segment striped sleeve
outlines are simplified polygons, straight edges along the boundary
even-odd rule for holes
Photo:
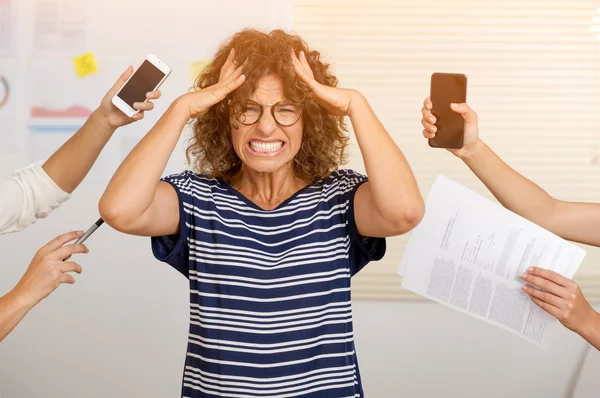
[[[185,204],[193,205],[193,197],[190,190],[191,180],[189,172],[168,176],[160,180],[170,184],[175,190],[178,196],[180,220],[179,225],[179,232],[173,235],[156,237],[152,237],[151,242],[153,253],[156,259],[169,264],[187,278],[189,278],[189,252],[188,239],[190,226],[193,226],[194,218],[191,214],[185,211]]]
[[[350,264],[352,276],[359,272],[365,265],[372,261],[377,261],[382,259],[386,251],[386,238],[366,237],[359,235],[356,225],[354,214],[354,200],[357,189],[364,183],[368,181],[368,177],[351,170],[338,170],[336,177],[340,179],[340,185],[344,192],[342,196],[342,201],[348,203],[346,217],[351,244],[350,249]]]

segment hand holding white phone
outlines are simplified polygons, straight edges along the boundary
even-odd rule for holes
[[[157,57],[153,54],[149,54],[141,65],[135,71],[116,95],[112,98],[111,102],[120,110],[128,116],[131,117],[139,111],[132,107],[135,102],[142,102],[147,101],[146,97],[146,93],[158,89],[171,72],[171,68]]]

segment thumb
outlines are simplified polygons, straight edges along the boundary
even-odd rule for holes
[[[115,95],[118,91],[125,83],[130,76],[131,76],[133,71],[133,67],[130,65],[122,74],[117,81],[113,86],[108,92],[111,97]]]
[[[471,124],[477,123],[477,114],[465,103],[451,103],[450,105],[452,110],[457,113],[461,114],[466,123]]]

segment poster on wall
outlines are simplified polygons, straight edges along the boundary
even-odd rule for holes
[[[17,138],[17,111],[15,94],[17,83],[17,68],[9,66],[9,63],[3,63],[0,66],[0,153],[5,153],[14,151],[16,146]]]
[[[14,47],[13,41],[15,38],[14,30],[16,26],[15,21],[15,14],[13,9],[12,0],[0,0],[0,56],[9,56],[13,55]]]
[[[27,128],[29,135],[30,160],[34,162],[47,158],[83,126],[92,113],[99,105],[109,86],[100,72],[83,78],[77,76],[72,60],[68,57],[51,59],[47,58],[36,59],[32,61],[28,71]],[[93,182],[105,182],[113,170],[111,153],[104,151],[93,168],[87,180]]]
[[[87,49],[88,33],[88,20],[87,15],[89,7],[86,6],[86,2],[75,0],[35,0],[34,7],[33,48],[34,53],[68,54],[72,55],[83,52]]]

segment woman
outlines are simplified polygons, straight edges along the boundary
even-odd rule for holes
[[[515,171],[506,164],[479,138],[477,114],[466,104],[451,104],[453,111],[462,115],[465,121],[465,130],[464,145],[462,149],[449,149],[449,151],[462,160],[486,186],[503,206],[565,239],[589,245],[600,246],[600,204],[564,202],[553,198],[538,186]],[[595,311],[587,301],[576,283],[552,271],[532,266],[521,276],[523,280],[542,289],[536,289],[525,285],[523,289],[535,304],[558,319],[564,326],[579,334],[594,347],[600,351],[600,314]],[[427,138],[433,138],[436,133],[436,119],[432,112],[433,106],[431,100],[427,98],[422,109],[423,135]]]
[[[101,215],[114,229],[133,234],[153,236],[153,254],[189,278],[191,307],[190,331],[182,393],[186,397],[241,396],[289,396],[334,397],[363,396],[354,345],[350,300],[350,277],[372,260],[379,260],[385,252],[385,237],[405,233],[418,224],[424,212],[423,201],[407,161],[375,115],[364,96],[354,90],[336,88],[337,80],[315,50],[311,52],[301,39],[278,30],[268,34],[246,29],[224,44],[197,81],[197,91],[180,96],[117,170],[99,204]],[[188,119],[195,119],[193,144],[187,149],[199,173],[185,172],[158,181]],[[343,132],[345,115],[352,122],[369,178],[349,170],[336,170],[344,158],[347,140]]]
[[[100,106],[89,118],[79,131],[75,134],[42,165],[36,164],[16,172],[12,178],[0,182],[0,234],[20,231],[40,218],[46,217],[48,213],[67,200],[73,191],[88,173],[103,148],[117,128],[143,118],[145,111],[153,109],[153,103],[147,102],[134,104],[135,109],[142,111],[130,118],[112,105],[111,99],[134,71],[129,67],[102,100]],[[64,245],[80,236],[82,231],[60,235],[38,251],[32,261],[27,271],[13,290],[0,299],[0,342],[4,339],[33,307],[63,283],[73,284],[75,280],[69,272],[81,273],[81,266],[74,262],[61,260],[77,253],[87,253],[87,248],[83,245]],[[147,99],[155,99],[160,97],[160,91],[147,93]]]

